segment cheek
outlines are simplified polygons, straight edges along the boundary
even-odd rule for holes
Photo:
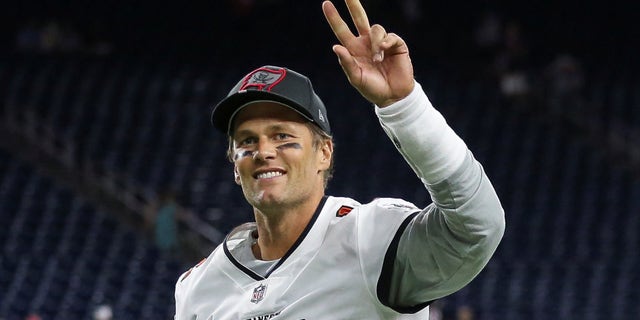
[[[244,150],[237,150],[234,155],[234,162],[233,160],[234,170],[235,174],[241,179],[247,175],[250,170],[250,165],[253,161],[251,152]]]

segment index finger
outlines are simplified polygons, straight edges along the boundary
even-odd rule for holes
[[[322,6],[324,14],[331,28],[338,39],[344,46],[347,43],[352,42],[356,37],[351,31],[346,23],[341,17],[337,10],[331,1],[325,1]]]
[[[353,21],[360,36],[361,35],[368,35],[370,30],[370,26],[368,18],[366,12],[363,7],[359,0],[345,0],[347,6]]]

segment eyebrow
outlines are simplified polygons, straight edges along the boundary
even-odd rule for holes
[[[285,131],[291,131],[292,129],[290,125],[279,124],[276,124],[268,126],[266,130],[270,132]],[[250,129],[242,129],[244,130],[239,130],[234,133],[233,137],[240,136],[246,136],[255,134],[255,131],[254,131]]]

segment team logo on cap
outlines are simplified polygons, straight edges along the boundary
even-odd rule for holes
[[[263,300],[266,290],[267,286],[263,284],[260,284],[258,287],[254,288],[252,296],[250,302],[256,304]]]
[[[260,68],[253,71],[246,76],[241,87],[239,91],[254,89],[262,91],[271,91],[273,87],[283,80],[286,75],[286,69],[276,69]]]

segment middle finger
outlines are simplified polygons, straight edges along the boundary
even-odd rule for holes
[[[351,15],[353,21],[360,36],[361,35],[368,35],[370,30],[370,26],[366,12],[363,7],[359,0],[346,0],[347,7]]]

